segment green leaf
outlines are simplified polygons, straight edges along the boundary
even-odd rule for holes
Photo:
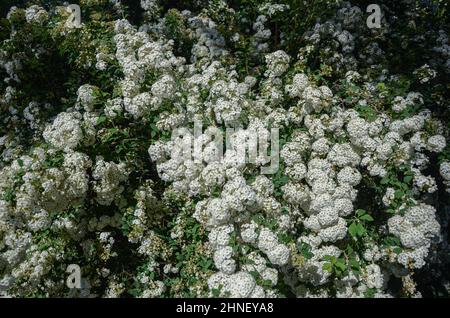
[[[396,190],[398,191],[395,191],[394,196],[396,199],[400,199],[404,196],[404,192],[400,190]]]
[[[272,281],[268,279],[264,279],[262,282],[263,287],[270,288],[272,285]]]
[[[97,124],[101,124],[105,122],[106,121],[106,117],[102,115],[98,117],[97,120]]]
[[[356,226],[356,231],[357,235],[361,237],[365,235],[366,233],[366,231],[364,227],[361,223],[358,223]]]
[[[352,223],[351,223],[348,229],[348,231],[352,237],[356,237],[357,235],[357,226],[355,222],[354,222]]]
[[[254,270],[249,272],[253,277],[256,281],[258,279],[260,275],[257,271]]]
[[[371,215],[367,214],[363,215],[359,218],[362,220],[370,222],[374,221],[373,217]]]
[[[368,288],[364,293],[364,297],[367,298],[373,298],[376,292],[376,289],[374,288]]]
[[[403,250],[399,247],[395,247],[393,250],[394,253],[396,254],[400,254],[402,251]]]
[[[392,236],[387,236],[384,240],[384,244],[387,246],[399,246],[401,243],[399,238],[395,236],[391,235]]]
[[[350,267],[354,270],[358,270],[360,269],[360,265],[356,259],[350,259],[349,262]]]
[[[347,245],[346,250],[348,255],[349,253],[349,255],[353,254],[354,250],[353,249],[350,245]]]
[[[220,288],[214,288],[211,290],[213,297],[214,297],[218,298],[220,295]]]
[[[284,176],[280,178],[275,180],[275,182],[274,182],[276,186],[282,186],[289,182],[289,177],[285,175]]]
[[[13,200],[15,196],[14,192],[15,192],[13,188],[8,188],[4,191],[2,199],[6,201],[11,201]]]
[[[347,269],[347,267],[343,259],[338,259],[338,260],[335,264],[336,267],[343,272]]]
[[[322,267],[322,269],[327,271],[331,273],[332,271],[332,267],[330,263],[324,263]]]
[[[311,246],[308,244],[304,242],[301,242],[298,247],[298,251],[307,259],[311,259],[314,255],[311,251]]]
[[[413,177],[409,175],[408,175],[404,177],[403,180],[405,183],[409,183],[412,179]]]
[[[357,209],[356,212],[357,216],[361,216],[366,214],[367,212],[365,210],[361,209]]]

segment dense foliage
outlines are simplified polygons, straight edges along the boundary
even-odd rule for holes
[[[366,7],[373,1],[205,0],[172,1],[156,0],[72,0],[81,7],[81,26],[74,26],[62,0],[0,1],[0,205],[0,296],[30,297],[447,297],[450,290],[449,221],[450,217],[449,78],[450,73],[449,2],[397,0],[377,2],[382,12],[380,28],[368,28]],[[244,164],[238,160],[238,146],[249,140],[251,130],[267,136],[273,127],[279,129],[280,165],[275,174],[260,173],[268,158]],[[212,160],[217,145],[210,140],[207,129],[225,130],[236,127],[224,158]],[[178,155],[184,145],[173,135],[177,128],[185,128],[184,140],[202,145],[201,160],[183,160]],[[69,288],[66,283],[70,263],[81,267],[82,288]],[[200,137],[193,133],[194,122],[201,122],[205,131]]]

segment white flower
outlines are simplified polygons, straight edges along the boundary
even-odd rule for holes
[[[339,218],[337,224],[320,230],[318,234],[321,239],[326,242],[335,242],[342,239],[346,236],[347,231],[346,222],[343,218]]]
[[[252,275],[245,271],[241,271],[231,275],[229,275],[220,272],[212,275],[208,280],[208,286],[210,290],[220,290],[222,296],[228,295],[226,296],[233,298],[264,297],[264,291],[261,287],[257,285]]]
[[[99,90],[97,87],[87,84],[80,86],[77,92],[77,102],[80,106],[84,108],[85,111],[92,111],[93,109],[94,104],[96,101],[96,93],[97,95]]]
[[[317,215],[319,223],[320,223],[321,227],[326,227],[331,226],[337,223],[338,222],[339,216],[338,211],[333,207],[327,206],[329,207],[324,207]]]
[[[366,274],[365,279],[368,288],[375,288],[379,289],[383,287],[384,282],[384,278],[381,272],[381,270],[379,266],[375,264],[369,264],[365,269]]]
[[[395,197],[395,189],[390,187],[386,189],[386,192],[382,199],[382,201],[385,206],[389,206],[394,199]]]
[[[157,97],[163,99],[167,99],[173,97],[173,92],[175,88],[175,82],[171,75],[164,75],[157,81],[152,85],[151,90],[152,94]]]
[[[236,263],[232,258],[233,254],[233,250],[231,246],[226,246],[224,247],[219,249],[215,251],[214,256],[214,262],[216,267],[221,271],[226,274],[233,274],[236,268]]]
[[[124,191],[124,187],[119,184],[127,180],[128,174],[125,168],[124,164],[116,164],[113,162],[107,162],[101,157],[97,157],[96,162],[92,175],[95,181],[94,184],[94,190],[97,195],[96,199],[99,204],[108,206]]]
[[[81,127],[81,117],[79,113],[71,113],[63,112],[58,114],[58,115],[51,125],[48,125],[45,129],[43,136],[46,141],[58,149],[65,150],[73,149],[80,144],[83,138],[83,133]]]
[[[424,262],[423,258],[428,254],[429,244],[431,239],[437,236],[440,230],[440,226],[435,217],[435,209],[431,206],[424,204],[420,204],[408,209],[403,217],[398,215],[394,216],[388,220],[389,232],[399,237],[403,246],[407,248],[407,250],[399,255],[398,261],[405,266],[408,266],[409,259],[410,255],[415,268],[419,268],[423,266]]]
[[[290,57],[290,56],[283,51],[279,50],[272,53],[266,55],[265,58],[267,65],[267,70],[265,74],[268,77],[278,77],[282,75],[287,69],[289,67]]]
[[[348,184],[352,186],[354,186],[358,185],[361,180],[361,175],[357,169],[350,167],[347,166],[340,170],[337,176],[338,182],[341,184]]]
[[[444,136],[440,135],[435,135],[428,138],[427,145],[427,149],[434,152],[440,152],[445,148],[446,144],[446,140]]]
[[[247,223],[242,225],[241,230],[241,237],[244,242],[253,244],[255,243],[258,236],[257,232],[256,234],[257,224],[253,222],[249,223]]]
[[[266,228],[262,228],[258,238],[258,248],[266,254],[271,262],[272,263],[278,265],[285,265],[289,258],[289,249],[284,245],[279,243],[278,240],[273,232]]]
[[[309,84],[308,78],[305,74],[301,73],[300,74],[296,74],[293,78],[292,84],[291,85],[287,85],[285,89],[289,93],[290,97],[301,97],[303,92]]]
[[[29,23],[33,23],[42,24],[48,20],[48,14],[45,10],[45,9],[37,5],[32,5],[25,10],[25,14],[26,20]]]

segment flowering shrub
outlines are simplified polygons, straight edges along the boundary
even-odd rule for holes
[[[449,296],[450,149],[448,143],[450,53],[448,4],[443,1],[385,1],[379,4],[382,14],[379,28],[367,27],[366,1],[261,1],[251,0],[139,1],[80,0],[81,24],[77,26],[61,1],[2,1],[0,28],[0,203],[0,296],[27,297],[390,297]],[[261,153],[248,163],[239,159],[252,131],[267,138],[275,128],[279,135],[276,172],[262,173],[270,158]],[[217,159],[218,144],[210,138],[214,131],[222,132],[234,128],[223,156]],[[82,271],[78,288],[67,287],[68,265],[77,264]],[[186,144],[198,144],[201,150],[194,159],[180,156]],[[196,121],[202,123],[204,130],[200,135],[193,132]]]

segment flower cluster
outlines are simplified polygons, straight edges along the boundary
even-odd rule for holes
[[[83,25],[70,28],[60,7],[38,0],[26,8],[12,7],[0,27],[0,154],[0,297],[285,297],[405,297],[436,296],[431,290],[450,291],[449,261],[450,181],[448,82],[450,59],[448,37],[441,23],[446,8],[426,9],[426,4],[409,1],[382,6],[381,29],[366,27],[365,7],[352,2],[250,1],[188,1],[181,12],[172,1],[142,0],[134,10],[118,1],[80,1]],[[70,263],[82,268],[81,289],[71,289],[65,284]],[[280,135],[270,157],[262,146],[271,144],[272,129]],[[265,169],[275,157],[276,170]]]

